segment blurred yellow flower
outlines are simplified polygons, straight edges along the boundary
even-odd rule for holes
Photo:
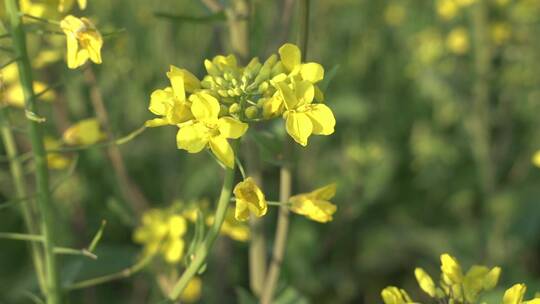
[[[540,150],[538,150],[533,154],[532,159],[532,161],[533,165],[539,168],[540,168]]]
[[[463,27],[459,27],[454,29],[449,33],[447,37],[446,44],[448,48],[451,52],[455,54],[462,55],[467,53],[469,49],[469,38],[467,30]]]
[[[67,157],[60,153],[47,153],[47,163],[49,168],[55,170],[61,170],[66,168],[71,164],[71,159]],[[44,141],[44,145],[46,150],[53,150],[61,148],[62,142],[61,141],[45,135]]]
[[[251,235],[250,229],[248,225],[239,221],[235,217],[235,211],[228,208],[226,216],[221,228],[220,233],[227,236],[236,241],[245,242],[249,240]],[[206,221],[207,225],[212,225],[214,221],[214,215],[209,215]]]
[[[19,76],[18,69],[16,64],[11,64],[1,69],[0,74],[5,89],[3,97],[0,103],[5,103],[12,106],[19,108],[24,108],[24,94],[21,86],[19,80]],[[50,102],[55,101],[56,95],[53,90],[48,90],[47,85],[39,81],[34,81],[33,84],[34,92],[39,95],[39,100]]]
[[[198,277],[193,277],[188,283],[186,287],[180,296],[180,301],[189,303],[193,303],[198,301],[201,297],[202,285],[202,280]]]
[[[392,286],[391,286],[384,288],[381,294],[384,303],[387,304],[405,304],[414,303],[410,297],[405,290]]]
[[[503,22],[499,22],[494,24],[493,24],[490,29],[492,42],[493,41],[496,45],[502,45],[508,41],[510,39],[511,35],[511,31],[510,27],[507,23]]]
[[[101,49],[103,44],[103,40],[101,35],[92,22],[86,18],[78,18],[68,14],[60,23],[60,26],[66,35],[67,41],[67,61],[69,69],[74,69],[84,64],[89,59],[94,63],[99,64],[102,62],[101,55]]]
[[[459,7],[455,0],[438,0],[436,4],[436,10],[438,15],[444,20],[450,20],[454,18],[457,14],[459,10]]]
[[[71,126],[63,132],[63,139],[66,144],[71,145],[90,145],[98,142],[106,138],[106,134],[101,130],[100,125],[96,118],[89,118],[80,121]]]
[[[234,168],[234,151],[226,139],[236,139],[240,137],[247,131],[248,125],[231,117],[224,117],[218,118],[220,110],[219,102],[212,96],[206,93],[200,92],[189,96],[192,103],[191,109],[194,119],[181,125],[177,135],[177,145],[179,149],[183,149],[191,153],[197,153],[209,146],[214,155],[224,164],[230,168]]]
[[[317,189],[309,193],[305,193],[293,196],[290,199],[291,205],[290,210],[295,213],[305,216],[310,219],[321,223],[325,223],[333,220],[333,215],[338,208],[328,200],[332,199],[335,195],[336,191],[336,184],[333,183]]]
[[[173,264],[180,262],[183,256],[185,244],[183,238],[187,230],[187,223],[184,217],[177,214],[172,214],[167,211],[156,209],[152,209],[145,212],[142,217],[142,225],[134,231],[133,238],[135,242],[144,245],[144,252],[147,256],[160,252],[166,262]]]
[[[267,211],[267,204],[264,193],[261,190],[256,184],[250,176],[243,181],[238,183],[233,190],[236,200],[235,218],[240,221],[245,221],[249,219],[250,212],[257,217],[261,217],[265,215]]]
[[[318,103],[314,104],[313,101],[315,92],[313,84],[308,81],[303,80],[293,82],[291,87],[283,81],[275,84],[284,102],[286,109],[283,116],[286,120],[286,129],[288,134],[298,143],[303,146],[308,145],[308,139],[312,134],[319,135],[331,135],[334,131],[334,127],[336,122],[333,114],[330,108],[324,104]]]
[[[384,19],[387,24],[391,26],[398,26],[404,22],[406,16],[406,12],[405,8],[402,4],[395,2],[393,2],[386,7],[384,14]]]
[[[171,65],[167,76],[170,80],[171,86],[161,89],[155,90],[151,95],[149,110],[153,113],[163,117],[149,120],[144,124],[149,127],[154,127],[166,125],[177,125],[193,118],[190,108],[191,104],[186,98],[186,92],[193,92],[200,88],[200,82],[195,76],[188,71]]]

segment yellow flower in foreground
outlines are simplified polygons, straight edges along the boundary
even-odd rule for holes
[[[382,298],[384,303],[387,304],[401,304],[414,303],[409,296],[406,291],[393,286],[389,286],[384,289],[381,293]]]
[[[289,135],[298,143],[303,146],[308,145],[308,139],[312,134],[321,135],[329,135],[334,132],[335,120],[334,116],[330,108],[324,104],[313,104],[315,90],[313,84],[308,81],[296,81],[292,83],[292,88],[283,81],[275,83],[285,104],[286,109],[283,115],[286,120],[286,129]]]
[[[307,193],[296,195],[290,198],[291,206],[290,210],[295,213],[306,216],[308,218],[318,222],[325,223],[333,220],[333,215],[338,208],[328,200],[333,198],[336,192],[336,184],[333,183],[315,190],[309,193]]]
[[[151,95],[151,99],[149,109],[151,112],[162,117],[146,121],[146,126],[150,127],[154,127],[166,125],[176,125],[187,121],[193,118],[190,108],[191,104],[186,97],[186,92],[193,92],[200,88],[200,82],[195,76],[188,71],[171,65],[167,75],[172,85],[163,89],[155,90]]]
[[[261,190],[255,183],[251,177],[249,177],[236,185],[233,191],[236,201],[235,218],[240,221],[245,221],[249,219],[250,212],[257,217],[261,217],[265,215],[267,211],[267,205],[266,200],[264,194]]]
[[[295,45],[290,43],[286,43],[278,50],[283,67],[293,76],[300,75],[302,79],[308,81],[312,83],[316,83],[320,81],[324,78],[324,68],[319,64],[314,62],[302,63],[301,52],[299,48]]]
[[[236,139],[240,137],[247,131],[248,125],[231,117],[224,117],[218,118],[220,107],[218,101],[212,96],[208,94],[200,92],[189,96],[192,103],[191,108],[194,119],[181,125],[180,129],[177,134],[177,148],[186,150],[190,153],[197,153],[209,146],[214,155],[224,164],[230,168],[234,168],[234,151],[226,139]]]
[[[533,165],[539,168],[540,168],[540,150],[539,150],[535,152],[532,157],[532,161]]]
[[[67,168],[71,164],[71,159],[67,157],[60,153],[47,153],[47,163],[49,168],[55,170],[59,170]],[[46,136],[44,139],[45,150],[52,150],[60,148],[62,144],[60,140],[55,139],[51,137]]]
[[[177,214],[170,214],[166,211],[155,209],[151,209],[143,214],[142,221],[142,226],[136,229],[133,236],[135,242],[144,245],[144,252],[148,255],[161,253],[166,262],[173,264],[179,262],[183,256],[185,244],[182,238],[187,230],[187,223],[184,217]]]
[[[74,69],[84,64],[89,59],[98,65],[102,62],[101,55],[101,49],[103,44],[103,40],[101,35],[90,20],[86,18],[78,18],[71,15],[68,15],[59,23],[66,36],[67,40],[67,61],[69,69]]]
[[[98,121],[94,118],[90,118],[82,120],[71,126],[63,132],[63,139],[66,144],[71,145],[90,145],[98,142],[106,138],[105,133],[101,129]]]
[[[186,287],[180,296],[180,300],[183,302],[193,303],[199,300],[201,296],[202,284],[202,280],[198,277],[193,277],[188,283]]]

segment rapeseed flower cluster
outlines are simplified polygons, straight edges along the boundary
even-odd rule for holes
[[[241,66],[234,55],[224,56],[220,55],[204,62],[207,74],[200,80],[187,70],[172,66],[167,74],[170,85],[162,89],[155,90],[151,95],[149,110],[159,117],[147,121],[146,125],[150,127],[174,125],[180,128],[177,134],[177,147],[191,153],[198,153],[208,148],[222,164],[230,168],[234,167],[235,153],[228,140],[241,138],[248,129],[250,124],[279,117],[284,119],[287,133],[300,145],[306,146],[311,135],[329,135],[334,132],[335,118],[330,108],[323,103],[325,97],[318,84],[324,77],[324,69],[320,64],[313,62],[302,62],[300,49],[294,44],[285,44],[279,50],[279,56],[274,54],[262,63],[255,57],[245,66]]]
[[[141,226],[134,231],[133,238],[135,242],[144,245],[144,255],[151,255],[160,254],[167,263],[172,264],[179,263],[183,257],[185,249],[185,243],[183,238],[187,231],[187,220],[181,215],[171,210],[151,209],[144,213],[142,217]]]
[[[421,268],[415,268],[415,276],[419,286],[432,300],[433,303],[443,303],[466,304],[479,303],[483,292],[491,290],[495,288],[498,282],[501,271],[500,267],[489,268],[485,266],[477,265],[473,265],[467,272],[463,272],[460,264],[454,257],[446,253],[440,256],[441,264],[441,275],[438,285],[425,270]],[[516,284],[505,291],[501,304],[540,304],[540,298],[535,299],[528,301],[523,300],[526,289],[525,284]],[[417,301],[413,301],[406,291],[394,286],[388,286],[380,293],[385,304],[393,304],[422,303]]]

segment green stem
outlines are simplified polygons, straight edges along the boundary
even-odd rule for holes
[[[265,287],[262,292],[261,299],[261,304],[270,304],[272,301],[279,277],[282,263],[286,247],[289,223],[289,207],[285,204],[281,204],[279,210],[278,219],[271,260],[268,273],[265,280]],[[284,164],[280,170],[280,202],[286,202],[289,200],[291,193],[291,189],[292,179],[290,166],[288,162],[284,162]],[[286,146],[290,146],[290,140],[287,140],[285,144]],[[288,155],[285,152],[284,155]]]
[[[16,233],[6,232],[0,232],[0,238],[3,239],[18,240],[36,242],[43,242],[44,240],[42,236],[41,235],[31,234]]]
[[[41,127],[37,121],[29,121],[30,126],[29,133],[32,149],[34,156],[37,190],[37,199],[41,215],[41,233],[44,238],[44,251],[45,259],[47,284],[46,293],[48,304],[57,304],[61,303],[61,292],[59,286],[59,277],[54,249],[55,242],[54,238],[53,227],[55,222],[52,207],[52,202],[49,191],[49,180],[46,156],[41,129]],[[15,54],[20,60],[17,61],[19,76],[25,99],[25,111],[31,113],[36,113],[37,110],[33,88],[32,72],[26,46],[26,36],[16,0],[4,0],[6,8],[6,12],[10,20],[12,38]]]
[[[215,241],[218,235],[225,218],[226,213],[229,203],[233,186],[234,178],[234,168],[226,168],[224,179],[219,199],[215,213],[215,219],[206,236],[204,242],[201,243],[194,253],[194,258],[186,269],[169,294],[169,300],[176,301],[191,280],[197,273],[205,261],[212,248]]]
[[[15,193],[17,197],[26,197],[28,192],[25,183],[23,167],[20,161],[16,159],[18,153],[16,144],[9,122],[6,112],[8,108],[2,108],[0,111],[0,122],[2,138],[7,155],[11,162],[9,162],[11,175],[14,183]],[[43,294],[45,291],[45,278],[42,260],[42,257],[37,244],[30,244],[33,264],[35,269],[39,288]],[[38,231],[33,215],[32,206],[31,204],[20,204],[20,209],[27,231],[32,234],[36,234]],[[1,209],[6,206],[3,204],[0,208]]]
[[[271,260],[268,273],[265,282],[265,287],[262,293],[261,300],[261,304],[268,304],[272,303],[280,272],[285,253],[289,226],[289,206],[285,203],[288,202],[291,195],[292,181],[290,162],[285,159],[280,171],[280,200],[283,204],[279,208],[278,219]],[[298,44],[301,48],[303,60],[307,60],[307,55],[309,32],[309,22],[310,0],[302,0],[299,2],[300,22],[298,38]],[[284,147],[283,155],[290,158],[291,154],[291,141],[286,139]]]
[[[137,273],[143,269],[151,262],[155,255],[147,255],[139,261],[133,265],[118,272],[78,282],[66,287],[67,290],[72,290],[81,289],[105,283],[116,280],[127,278]]]

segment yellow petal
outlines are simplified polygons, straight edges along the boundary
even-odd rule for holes
[[[282,46],[279,49],[280,58],[283,65],[289,72],[293,70],[296,66],[300,65],[301,61],[301,52],[299,48],[295,45],[293,44],[287,43]]]
[[[302,79],[306,80],[312,83],[315,83],[321,81],[324,77],[324,68],[320,64],[312,62],[313,63],[306,63],[301,65],[301,68],[300,73],[302,77]]]
[[[419,285],[422,290],[432,297],[435,297],[436,291],[436,287],[432,278],[421,268],[416,268],[415,271],[415,276]]]
[[[313,101],[315,92],[313,84],[308,81],[300,81],[295,83],[295,94],[298,100],[299,100],[299,104],[296,106],[302,105],[309,104]]]
[[[237,202],[236,200],[235,215],[235,219],[239,221],[247,221],[249,218],[249,211],[248,206],[246,202],[242,200],[238,200]]]
[[[303,146],[307,146],[309,136],[312,134],[313,129],[313,125],[310,118],[305,113],[299,113],[291,111],[292,112],[288,112],[286,120],[286,129],[289,135],[298,143]]]
[[[219,128],[220,134],[228,138],[236,139],[242,136],[246,132],[248,128],[248,124],[242,122],[231,117],[223,117],[219,119]]]
[[[169,124],[167,120],[162,118],[157,118],[149,120],[148,119],[145,123],[145,126],[148,127],[157,127],[164,126]]]
[[[283,101],[285,102],[285,105],[288,110],[291,110],[296,108],[299,102],[294,91],[284,82],[277,82],[276,85]]]
[[[332,199],[335,195],[337,186],[336,183],[332,183],[317,189],[308,194],[310,196],[316,199],[324,200],[328,200]]]
[[[82,120],[71,126],[63,133],[63,139],[67,145],[90,145],[95,143],[105,138],[105,135],[101,129],[98,121],[94,118],[91,118]]]
[[[171,240],[165,245],[163,250],[164,250],[165,259],[167,262],[172,264],[180,261],[183,255],[184,247],[184,241],[180,239],[175,239],[177,240]]]
[[[171,80],[171,82],[174,89],[175,85],[174,82],[179,80],[177,79],[182,79],[183,85],[186,91],[192,93],[195,91],[200,89],[200,82],[198,78],[190,72],[188,70],[179,68],[171,64],[167,77]]]
[[[198,120],[217,119],[220,111],[219,103],[216,98],[206,93],[201,92],[191,95],[189,99],[192,102],[191,111],[194,117]]]
[[[87,56],[86,58],[87,54],[86,52],[82,52],[82,54],[79,54],[79,47],[77,39],[71,34],[70,33],[67,37],[67,60],[68,68],[73,69],[77,68],[78,67],[86,62]]]
[[[235,164],[234,155],[234,151],[230,145],[227,141],[225,137],[221,136],[211,137],[209,143],[210,147],[215,156],[226,166],[230,168],[234,168],[234,162]]]
[[[313,125],[313,134],[322,135],[329,135],[334,133],[334,129],[336,121],[334,116],[330,108],[323,104],[316,104],[311,106],[309,111],[306,111],[306,113],[309,117]]]
[[[206,134],[206,127],[199,123],[194,124],[182,126],[179,130],[177,134],[177,146],[179,149],[183,149],[191,153],[197,153],[206,147],[208,142],[208,138]]]
[[[81,10],[87,9],[86,8],[87,4],[87,0],[78,0],[77,3],[78,1],[78,5]]]
[[[169,226],[169,235],[172,237],[180,237],[186,233],[187,227],[187,223],[185,219],[182,216],[178,215],[174,215],[169,218],[168,222]]]
[[[246,208],[257,217],[260,217],[265,215],[267,211],[267,204],[264,193],[262,191],[256,184],[252,178],[248,177],[243,181],[238,183],[235,187],[233,191],[237,204],[237,212],[238,216],[236,218],[241,221],[247,220],[249,213],[246,215]]]
[[[441,259],[441,270],[446,278],[445,280],[447,284],[461,284],[463,279],[462,271],[460,266],[456,259],[448,254],[441,254],[440,261]]]
[[[516,284],[512,286],[512,287],[505,291],[503,298],[503,304],[521,304],[523,300],[524,295],[526,291],[526,287],[525,284]]]
[[[168,114],[171,110],[174,104],[174,102],[171,88],[169,87],[162,90],[160,89],[153,91],[150,98],[150,104],[148,109],[153,113],[157,115],[161,115],[164,116]]]

